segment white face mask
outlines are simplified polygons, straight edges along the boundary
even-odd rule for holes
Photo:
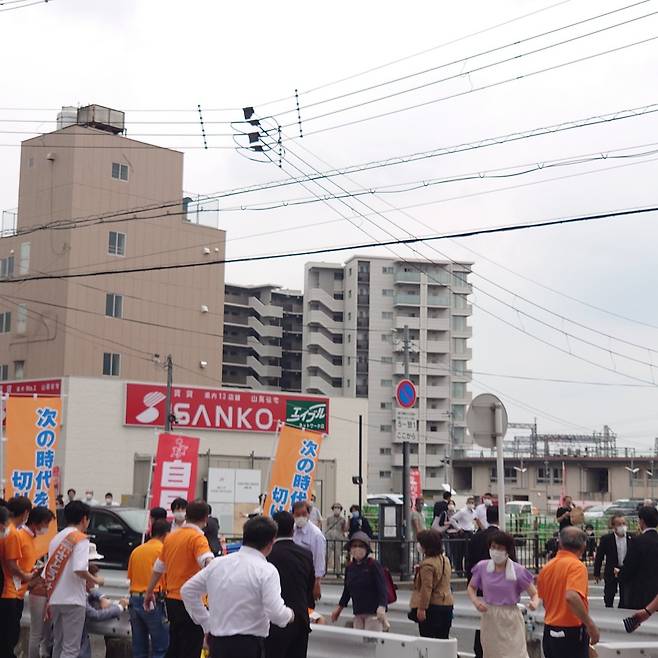
[[[296,527],[300,528],[300,529],[305,527],[308,523],[308,517],[300,516],[302,517],[296,517],[295,519],[295,523]]]
[[[341,512],[341,509],[339,508],[334,508],[333,511],[334,516],[340,516]]]
[[[89,493],[86,493],[85,496],[86,501],[91,501],[93,498],[93,494]]]
[[[469,503],[466,505],[467,509],[468,509],[472,511],[474,509],[474,505],[471,503]]]
[[[113,499],[111,498],[107,498],[105,499],[106,505],[111,505],[113,501]]]
[[[626,525],[623,525],[615,527],[615,532],[618,536],[623,537],[626,535],[627,531],[627,527]]]
[[[178,510],[173,512],[173,516],[175,520],[179,523],[183,522],[185,519],[185,511],[181,510]]]
[[[506,551],[494,549],[490,549],[489,553],[491,558],[495,564],[499,565],[504,563],[507,559],[508,555]]]
[[[350,549],[350,554],[352,558],[358,561],[365,559],[367,552],[366,548],[360,547],[355,547]]]
[[[487,498],[485,498],[483,502],[486,507],[490,507],[493,503],[493,502],[491,499]]]

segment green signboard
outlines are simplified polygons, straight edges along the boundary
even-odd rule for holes
[[[328,420],[327,417],[327,403],[323,401],[294,399],[286,401],[286,424],[296,427],[317,431],[326,432]]]

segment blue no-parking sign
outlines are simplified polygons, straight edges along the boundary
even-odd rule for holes
[[[396,398],[398,405],[404,408],[410,408],[415,405],[417,398],[417,392],[415,384],[411,380],[403,379],[397,384],[396,391]]]

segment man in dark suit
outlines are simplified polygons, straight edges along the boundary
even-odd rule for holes
[[[292,609],[295,616],[293,622],[283,629],[272,624],[266,643],[266,658],[306,658],[310,626],[308,609],[315,606],[313,593],[315,582],[315,571],[312,553],[307,549],[293,542],[294,518],[291,513],[283,511],[275,514],[273,518],[278,527],[277,538],[267,560],[275,566],[279,573],[281,584],[281,595],[287,607]]]
[[[658,562],[658,510],[653,507],[642,507],[638,513],[639,526],[642,533],[629,544],[629,550],[623,565],[617,573],[618,581],[625,586],[625,608],[644,609],[658,594],[658,570],[656,566]]]
[[[470,581],[472,569],[481,561],[490,559],[489,550],[490,538],[499,531],[499,511],[497,506],[490,506],[486,508],[486,515],[488,526],[485,530],[480,530],[474,534],[470,541],[465,560],[465,570],[468,582]],[[483,658],[483,651],[480,636],[480,631],[476,629],[474,643],[474,653],[477,658]],[[478,596],[482,596],[482,592],[478,590]]]
[[[605,559],[604,580],[604,602],[606,608],[612,608],[619,584],[619,608],[625,607],[625,589],[623,583],[619,583],[614,571],[624,564],[632,538],[628,535],[625,517],[620,514],[614,514],[610,520],[611,532],[601,537],[596,553],[594,565],[594,578],[598,584],[601,577],[601,567]]]

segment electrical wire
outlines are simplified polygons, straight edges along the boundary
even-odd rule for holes
[[[40,4],[44,4],[53,0],[35,0],[32,2],[28,2],[20,4],[16,6],[6,8],[2,8],[1,9],[2,5],[0,5],[0,13],[22,9]],[[2,4],[10,4],[8,1]]]

